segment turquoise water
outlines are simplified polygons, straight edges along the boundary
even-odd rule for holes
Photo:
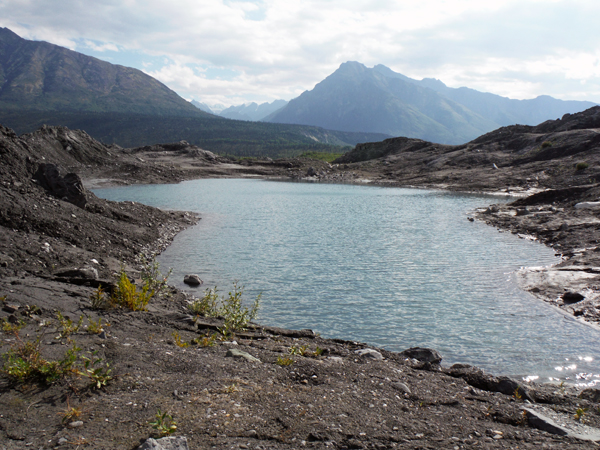
[[[205,287],[218,286],[222,292],[230,288],[234,280],[245,286],[248,299],[262,292],[260,323],[298,329],[310,328],[324,336],[361,341],[397,352],[416,345],[435,348],[444,356],[444,364],[459,362],[473,364],[498,374],[591,381],[598,380],[600,351],[597,344],[600,333],[573,320],[516,288],[513,273],[521,267],[552,265],[558,261],[551,249],[479,223],[466,221],[470,210],[503,200],[496,198],[424,190],[345,185],[275,182],[259,180],[204,179],[173,185],[149,185],[94,190],[98,196],[113,200],[130,200],[163,208],[196,211],[202,219],[199,224],[181,233],[159,259],[162,267],[173,267],[172,284],[190,291],[182,282],[185,273],[198,273],[205,282],[204,288],[192,290],[199,297]]]

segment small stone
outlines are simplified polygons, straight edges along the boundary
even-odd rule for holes
[[[395,382],[390,385],[398,390],[408,394],[411,394],[411,391],[407,385],[403,383],[399,382]]]
[[[138,447],[138,450],[188,450],[187,438],[183,436],[179,436],[175,437],[172,436],[168,437],[164,437],[160,439],[156,439],[150,438],[146,440],[143,444]]]
[[[83,421],[75,421],[70,423],[67,425],[71,428],[75,428],[83,426]]]
[[[384,359],[381,353],[373,349],[365,348],[367,349],[359,349],[354,352],[360,356],[364,356],[364,357],[376,360],[382,360]]]
[[[189,274],[184,276],[184,283],[190,286],[195,286],[193,287],[199,286],[203,284],[203,282],[198,275],[194,274]]]
[[[68,439],[64,438],[66,437],[62,437],[58,440],[58,444],[61,445],[63,445],[68,443]]]
[[[256,362],[260,363],[261,361],[253,356],[247,353],[235,348],[232,348],[227,351],[226,356],[227,357],[243,358],[250,362]]]

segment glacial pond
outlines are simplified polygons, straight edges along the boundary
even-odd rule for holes
[[[499,198],[438,191],[367,186],[280,182],[242,179],[204,179],[169,185],[146,185],[93,190],[98,196],[112,200],[129,200],[163,208],[192,211],[201,217],[199,224],[181,233],[159,259],[163,272],[172,267],[171,284],[201,296],[205,288],[217,286],[221,292],[227,292],[235,279],[244,287],[248,301],[262,291],[259,323],[296,329],[309,328],[325,337],[361,341],[397,352],[415,346],[436,348],[444,357],[442,364],[469,363],[495,374],[563,380],[589,384],[600,380],[600,332],[581,324],[517,288],[513,275],[520,267],[545,266],[559,262],[550,248],[466,219],[472,210],[505,200]],[[185,273],[197,273],[204,281],[204,286],[194,290],[181,282]]]

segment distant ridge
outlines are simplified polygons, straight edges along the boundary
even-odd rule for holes
[[[223,110],[217,114],[223,117],[238,120],[259,121],[273,113],[284,107],[288,102],[284,100],[276,100],[270,103],[266,103],[258,104],[254,102],[247,104],[232,106]]]
[[[112,64],[47,42],[25,40],[7,28],[0,28],[0,109],[7,110],[82,111],[93,112],[113,112],[158,115],[202,117],[209,115],[199,110],[157,80],[136,69]]]
[[[415,80],[395,72],[383,65],[368,68],[359,62],[345,62],[339,69],[319,83],[310,91],[306,91],[283,108],[263,119],[269,122],[298,124],[318,126],[334,130],[372,132],[415,138],[446,144],[461,144],[502,126],[518,123],[532,125],[570,113],[579,112],[596,105],[591,102],[558,100],[548,96],[542,96],[532,100],[515,100],[466,88],[454,89],[435,79]]]

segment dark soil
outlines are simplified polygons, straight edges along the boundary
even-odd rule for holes
[[[591,431],[581,426],[600,427],[600,394],[594,389],[582,391],[569,386],[527,384],[486,374],[475,368],[456,365],[452,368],[380,349],[364,356],[356,352],[369,347],[361,343],[323,339],[310,332],[253,326],[228,338],[210,340],[222,323],[222,319],[196,318],[189,313],[187,294],[174,290],[152,299],[146,311],[92,309],[91,299],[100,284],[110,292],[122,267],[140,286],[141,261],[161,251],[178,232],[198,219],[186,212],[167,212],[129,202],[117,203],[100,200],[82,187],[80,178],[64,176],[74,172],[94,183],[170,182],[202,176],[247,176],[351,182],[367,179],[384,184],[438,186],[446,169],[431,168],[429,174],[408,168],[389,173],[391,153],[374,160],[333,164],[298,159],[233,161],[182,143],[127,150],[106,147],[81,132],[49,127],[21,138],[0,127],[0,286],[3,354],[38,340],[42,357],[49,361],[61,360],[74,343],[80,348],[77,369],[84,372],[83,357],[104,359],[94,367],[111,370],[108,384],[94,388],[89,378],[73,373],[49,384],[35,379],[20,381],[6,373],[6,363],[0,381],[0,448],[69,448],[132,449],[157,432],[150,425],[159,410],[171,414],[177,423],[176,436],[186,436],[190,449],[219,448],[378,448],[427,449],[499,448],[597,448],[596,443],[539,430],[524,412],[525,407],[544,407],[581,435]],[[558,305],[587,320],[597,321],[594,301],[598,228],[597,209],[575,209],[574,204],[599,198],[596,184],[573,182],[579,174],[569,172],[569,179],[531,186],[539,189],[583,185],[570,191],[556,191],[478,213],[478,218],[507,231],[535,236],[566,256],[553,279],[546,272],[521,274],[525,288],[550,301],[560,294]],[[469,180],[477,174],[477,190],[505,190],[517,176],[535,177],[539,167],[519,168],[505,177],[488,177],[487,167],[478,171],[457,166],[453,189],[473,190]],[[58,312],[76,322],[83,316],[83,326],[68,337],[59,322]],[[41,164],[57,164],[58,177],[50,178],[40,173]],[[104,334],[87,333],[87,325],[102,319]],[[231,348],[245,352],[259,361],[227,356]],[[17,334],[9,328],[20,320],[26,324]],[[201,344],[184,345],[199,337]],[[421,158],[432,158],[433,150]],[[579,409],[581,421],[574,418]]]

